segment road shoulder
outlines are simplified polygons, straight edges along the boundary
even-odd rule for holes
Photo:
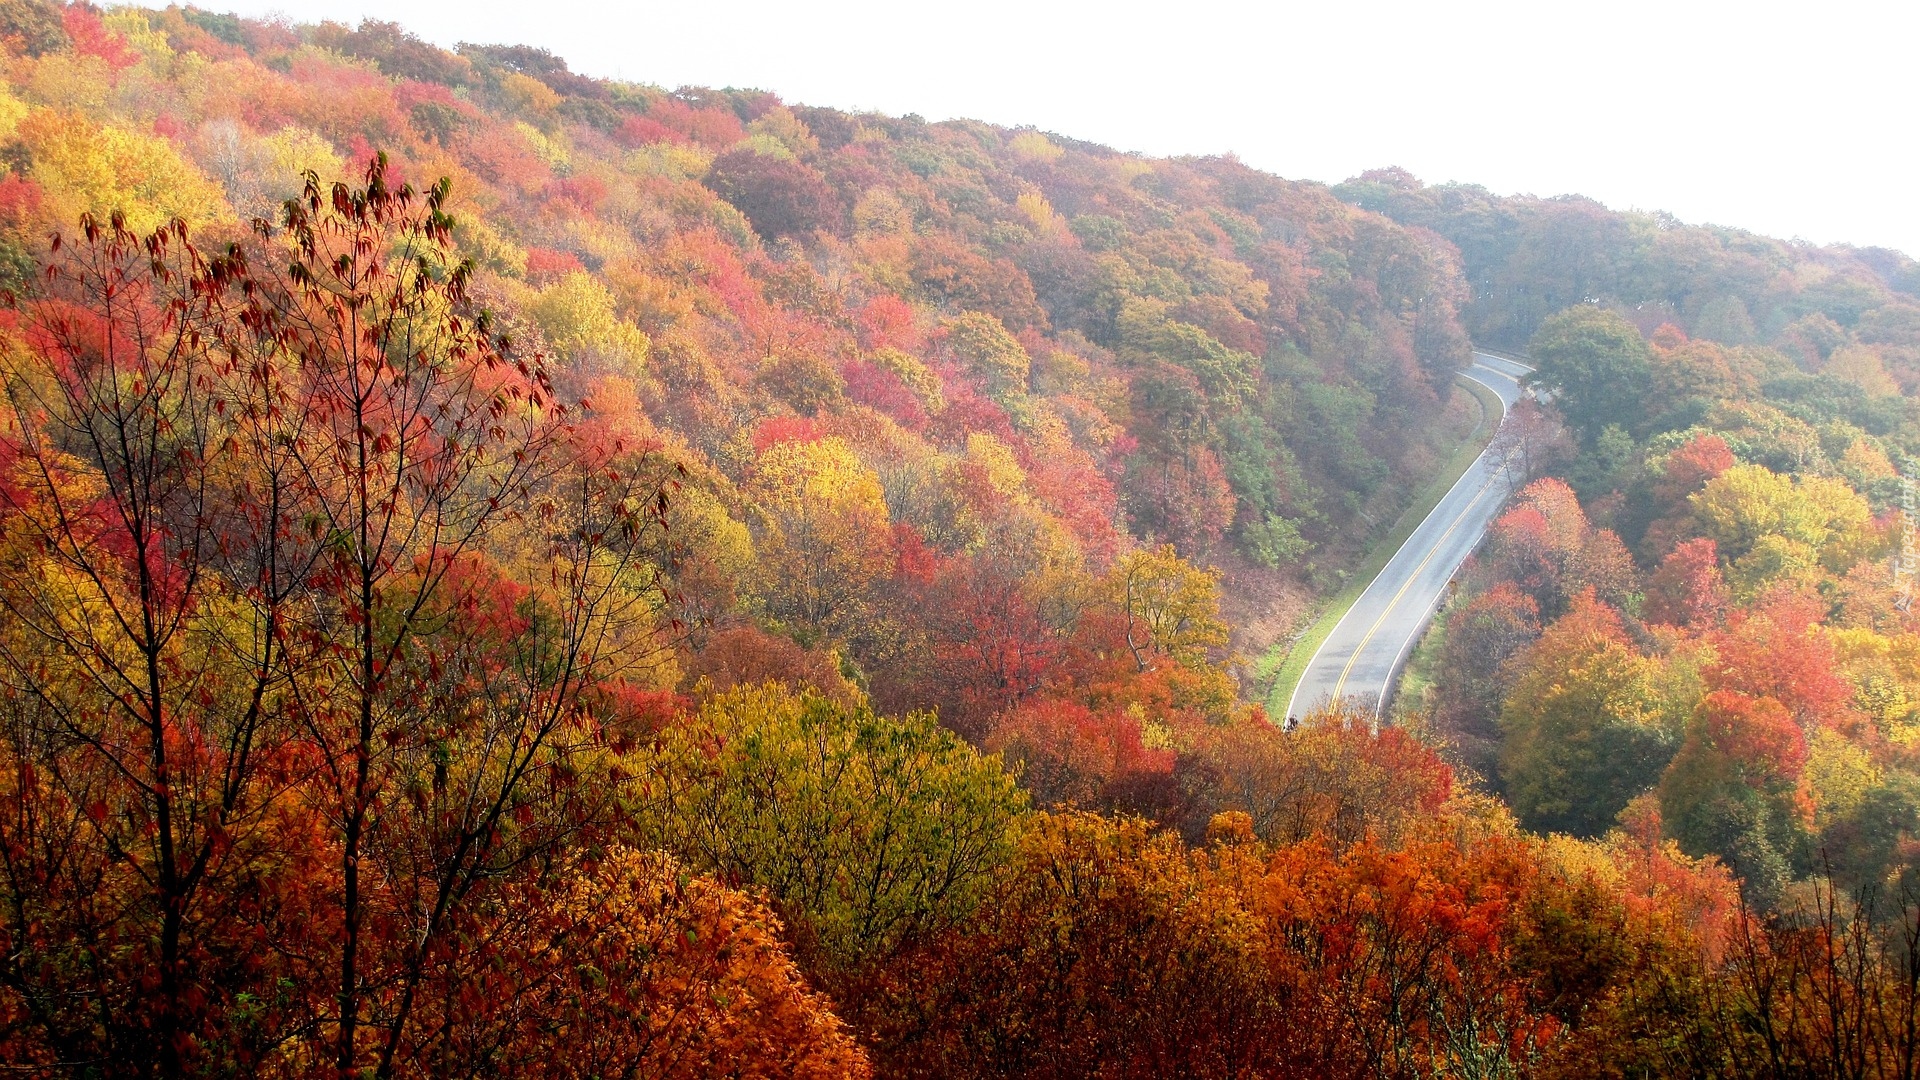
[[[1332,596],[1306,629],[1290,640],[1278,643],[1255,666],[1255,677],[1261,681],[1273,680],[1265,699],[1270,716],[1283,717],[1296,687],[1325,640],[1406,542],[1480,456],[1491,441],[1504,407],[1493,390],[1461,373],[1456,380],[1472,394],[1481,406],[1482,420],[1460,445],[1446,464],[1396,522],[1395,527],[1374,546],[1343,588]]]

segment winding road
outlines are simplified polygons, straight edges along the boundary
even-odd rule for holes
[[[1347,699],[1379,716],[1408,654],[1441,601],[1455,572],[1477,545],[1512,493],[1511,474],[1501,442],[1495,441],[1476,458],[1331,631],[1308,664],[1289,701],[1286,714],[1291,719],[1336,699]],[[1520,379],[1532,371],[1520,364],[1484,353],[1475,353],[1473,365],[1461,375],[1491,390],[1502,401],[1501,421],[1521,394]]]

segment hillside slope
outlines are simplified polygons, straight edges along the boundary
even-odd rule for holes
[[[1224,160],[1149,160],[1033,131],[807,109],[759,92],[662,89],[583,78],[537,49],[430,46],[391,24],[291,26],[206,13],[0,0],[0,1057],[15,1069],[80,1076],[1211,1077],[1857,1075],[1913,1062],[1920,917],[1908,884],[1920,643],[1871,572],[1895,533],[1885,508],[1913,415],[1895,372],[1904,262],[1784,249],[1774,314],[1741,300],[1761,334],[1843,331],[1818,357],[1706,341],[1707,309],[1642,339],[1630,297],[1586,289],[1536,339],[1561,418],[1532,409],[1514,451],[1574,479],[1536,481],[1469,593],[1486,626],[1449,623],[1461,695],[1430,712],[1508,771],[1517,812],[1461,782],[1441,748],[1336,707],[1278,728],[1236,682],[1227,612],[1258,608],[1261,588],[1324,586],[1371,526],[1393,520],[1469,403],[1447,396],[1477,330],[1511,335],[1520,291],[1469,290],[1493,265],[1432,230]],[[1843,874],[1820,870],[1818,840],[1849,841]]]

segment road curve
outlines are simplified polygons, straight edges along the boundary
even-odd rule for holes
[[[1293,719],[1335,699],[1349,699],[1378,717],[1407,655],[1439,604],[1455,572],[1480,541],[1512,492],[1507,464],[1497,441],[1476,458],[1336,625],[1309,662],[1288,703],[1286,715]],[[1502,403],[1501,421],[1522,392],[1518,380],[1532,371],[1523,365],[1484,353],[1475,353],[1473,365],[1461,375],[1492,390]]]

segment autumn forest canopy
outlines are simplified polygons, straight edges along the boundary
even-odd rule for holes
[[[205,12],[0,1],[0,1064],[29,1076],[1913,1077],[1920,1068],[1920,625],[1900,577],[1902,464],[1920,445],[1920,264],[1892,250],[1808,246],[1565,198],[1505,197],[1383,169],[1334,187],[1279,179],[1227,158],[1151,159],[1039,131],[812,108],[765,93],[601,81],[528,46],[434,46],[393,23],[294,25]],[[1425,638],[1387,723],[1346,703],[1270,718],[1278,661],[1459,455],[1491,435],[1514,495]],[[1460,373],[1477,345],[1531,358],[1535,391],[1494,433]]]

